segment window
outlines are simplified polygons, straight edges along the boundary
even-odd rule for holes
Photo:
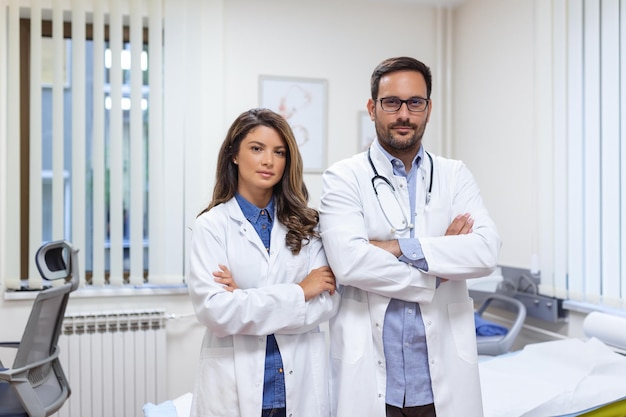
[[[7,106],[7,234],[6,241],[16,241],[15,247],[5,252],[7,263],[5,284],[7,288],[19,289],[27,277],[29,288],[40,288],[42,284],[33,262],[35,250],[45,241],[63,239],[71,241],[79,250],[81,276],[87,285],[141,285],[147,282],[168,283],[182,282],[182,260],[177,268],[179,273],[164,272],[160,255],[167,244],[158,225],[166,214],[162,207],[164,192],[162,169],[167,160],[163,155],[163,87],[163,44],[162,1],[151,1],[145,10],[141,10],[140,2],[110,4],[105,0],[95,0],[91,10],[86,10],[84,2],[74,2],[69,22],[60,5],[54,4],[52,10],[20,7],[13,2],[0,15],[6,12],[8,24],[0,40],[6,42],[9,65],[7,71],[7,100],[20,106]],[[183,245],[182,232],[176,245]]]
[[[542,292],[576,301],[614,308],[623,308],[626,297],[626,170],[625,126],[622,121],[626,120],[626,12],[623,2],[616,0],[589,1],[575,0],[562,0],[551,2],[551,12],[552,54],[543,55],[550,62],[552,91],[548,92],[548,98],[552,101],[551,118],[553,149],[545,150],[552,155],[550,175],[553,179],[552,192],[554,212],[545,214],[544,228],[550,230],[554,240],[543,251],[555,262],[542,272],[543,279]]]

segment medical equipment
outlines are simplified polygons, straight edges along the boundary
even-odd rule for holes
[[[368,159],[374,173],[374,175],[371,179],[373,189],[382,212],[389,225],[391,226],[391,233],[398,232],[414,228],[413,224],[409,222],[409,218],[403,209],[397,195],[396,189],[388,178],[379,174],[371,158],[371,148],[368,148]],[[378,186],[387,186],[397,205],[398,210],[402,219],[400,226],[394,224],[383,206],[378,190]],[[426,206],[430,203],[433,181],[433,165],[434,167],[432,156],[427,152],[425,152],[430,161],[430,172],[429,185],[426,197]]]

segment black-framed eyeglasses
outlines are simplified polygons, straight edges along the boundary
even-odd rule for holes
[[[410,98],[406,100],[403,100],[397,97],[386,97],[378,99],[381,105],[382,110],[388,112],[395,112],[400,110],[402,104],[406,103],[407,109],[411,112],[422,112],[426,110],[428,106],[430,100],[428,99],[417,96]]]

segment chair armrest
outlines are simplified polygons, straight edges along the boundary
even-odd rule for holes
[[[19,381],[28,382],[28,374],[30,370],[52,362],[58,359],[59,353],[60,351],[57,346],[50,355],[43,359],[30,363],[29,364],[19,368],[13,368],[7,369],[0,371],[0,380],[9,381]]]

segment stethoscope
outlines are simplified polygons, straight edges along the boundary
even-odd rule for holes
[[[372,186],[379,205],[384,216],[391,228],[391,233],[414,228],[413,224],[409,222],[409,217],[404,210],[402,205],[399,199],[395,188],[388,178],[379,174],[371,158],[371,148],[368,148],[368,157],[369,163],[375,175],[371,179]],[[394,224],[389,217],[381,202],[377,186],[377,181],[379,185],[384,185],[388,187],[396,202],[399,210],[402,216],[402,225],[394,225]],[[427,152],[425,152],[429,159],[430,163],[430,174],[429,185],[426,197],[426,205],[430,204],[431,193],[432,191],[434,166],[432,156]]]

